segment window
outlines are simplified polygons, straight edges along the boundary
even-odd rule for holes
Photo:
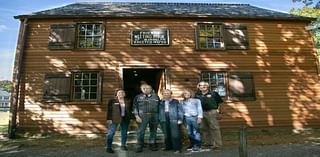
[[[49,73],[45,75],[44,89],[44,93],[43,100],[47,102],[57,102],[80,101],[91,101],[100,102],[101,97],[102,79],[100,71],[79,71],[81,72],[65,73]]]
[[[66,73],[47,73],[45,76],[44,85],[43,100],[45,100],[47,102],[62,102],[69,101],[70,99],[70,74]]]
[[[209,88],[210,90],[218,92],[220,96],[226,96],[226,85],[225,80],[226,74],[223,72],[202,72],[201,75],[201,80],[209,83]]]
[[[245,25],[241,24],[231,24],[225,23],[227,24],[217,23],[198,23],[196,29],[197,27],[197,48],[200,49],[226,49],[233,50],[244,49],[248,49],[249,47],[247,28]]]
[[[78,72],[73,74],[73,99],[76,100],[96,100],[98,97],[98,73],[96,72]]]
[[[226,97],[226,99],[231,100],[237,101],[242,100],[255,100],[256,98],[255,94],[254,81],[252,73],[248,72],[213,72],[203,71],[205,72],[201,72],[201,81],[205,81],[209,83],[210,87],[210,90],[218,92],[220,96]]]
[[[104,27],[102,23],[100,22],[96,22],[98,23],[89,23],[67,24],[54,24],[50,25],[49,36],[48,48],[52,50],[59,49],[74,49],[75,47],[78,49],[103,49],[104,39]]]
[[[93,24],[85,23],[83,24],[78,24],[77,44],[77,48],[90,49],[99,49],[103,48],[103,31],[102,24],[98,23]]]
[[[220,49],[224,47],[223,44],[222,35],[221,31],[222,32],[221,24],[199,24],[198,27],[198,48],[203,49],[213,48],[214,49]]]
[[[73,49],[74,46],[75,28],[73,24],[55,24],[50,26],[49,37],[48,49]]]

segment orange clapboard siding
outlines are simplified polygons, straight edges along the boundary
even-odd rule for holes
[[[247,124],[252,127],[264,127],[268,126],[283,127],[293,127],[295,122],[304,123],[305,126],[320,125],[320,119],[315,113],[319,112],[320,86],[316,66],[317,61],[314,55],[314,45],[309,33],[304,29],[305,23],[297,21],[223,20],[227,23],[241,23],[247,26],[249,43],[249,50],[196,50],[195,31],[197,22],[210,22],[215,20],[173,19],[102,19],[96,19],[105,23],[105,41],[104,50],[48,50],[49,28],[51,24],[67,24],[76,23],[71,19],[34,19],[30,20],[30,27],[27,40],[23,66],[24,67],[21,93],[24,102],[19,109],[19,127],[25,131],[35,131],[40,130],[44,132],[49,131],[73,134],[105,133],[106,129],[105,123],[107,102],[109,98],[113,96],[113,90],[120,87],[122,83],[121,77],[121,66],[154,67],[158,66],[166,68],[167,85],[173,90],[175,98],[181,99],[180,94],[182,89],[189,88],[195,90],[199,75],[202,70],[211,71],[233,71],[252,72],[254,77],[256,96],[256,101],[226,102],[226,114],[225,119],[221,121],[221,125],[224,129],[237,127]],[[46,73],[77,70],[89,70],[103,70],[102,104],[97,104],[69,102],[65,103],[49,103],[42,102],[44,77]],[[169,29],[170,33],[170,46],[130,46],[130,30],[153,28]]]

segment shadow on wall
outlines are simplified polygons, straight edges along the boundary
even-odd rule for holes
[[[195,49],[194,32],[189,30],[195,30],[194,22],[190,22],[169,20],[161,24],[145,20],[137,21],[108,21],[107,26],[106,51],[91,51],[87,53],[63,50],[52,53],[47,50],[48,24],[38,24],[36,28],[30,30],[35,38],[28,38],[26,61],[22,91],[26,96],[20,98],[26,102],[20,102],[19,109],[19,129],[26,132],[31,131],[46,133],[77,134],[86,134],[105,133],[106,109],[106,102],[113,94],[112,89],[121,87],[120,69],[118,65],[131,65],[150,66],[158,64],[161,58],[161,64],[168,67],[169,88],[174,89],[174,97],[179,98],[180,91],[185,88],[195,89],[197,83],[199,79],[201,70],[218,71],[248,71],[254,74],[256,97],[256,101],[226,102],[226,117],[221,122],[222,127],[229,128],[237,128],[245,124],[251,127],[262,127],[266,126],[302,128],[306,126],[319,124],[319,82],[316,74],[315,59],[310,52],[312,50],[311,37],[303,30],[304,26],[295,23],[285,22],[281,24],[258,21],[247,21],[250,46],[249,50],[236,50],[208,51],[199,52]],[[61,103],[42,103],[44,72],[61,72],[81,69],[102,69],[104,74],[102,92],[103,90],[102,103],[71,102]],[[172,43],[169,47],[131,47],[128,32],[132,29],[141,29],[146,28],[164,28],[170,30]],[[39,50],[44,51],[40,55]],[[117,27],[117,31],[112,30]]]

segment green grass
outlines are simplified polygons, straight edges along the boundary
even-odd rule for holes
[[[9,112],[4,111],[0,111],[0,125],[7,125],[9,120]]]
[[[9,114],[9,112],[0,111],[0,134],[6,134],[8,130]]]

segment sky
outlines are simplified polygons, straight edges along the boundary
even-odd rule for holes
[[[53,8],[59,7],[73,3],[80,2],[95,2],[99,1],[110,2],[178,2],[189,3],[191,0],[7,0],[1,2],[0,9],[0,72],[0,80],[12,80],[12,74],[13,64],[15,53],[19,28],[20,21],[14,18],[14,16],[30,13]],[[191,3],[233,3],[248,4],[260,7],[277,11],[286,12],[293,8],[299,8],[303,7],[303,3],[295,3],[290,0],[192,0]]]

